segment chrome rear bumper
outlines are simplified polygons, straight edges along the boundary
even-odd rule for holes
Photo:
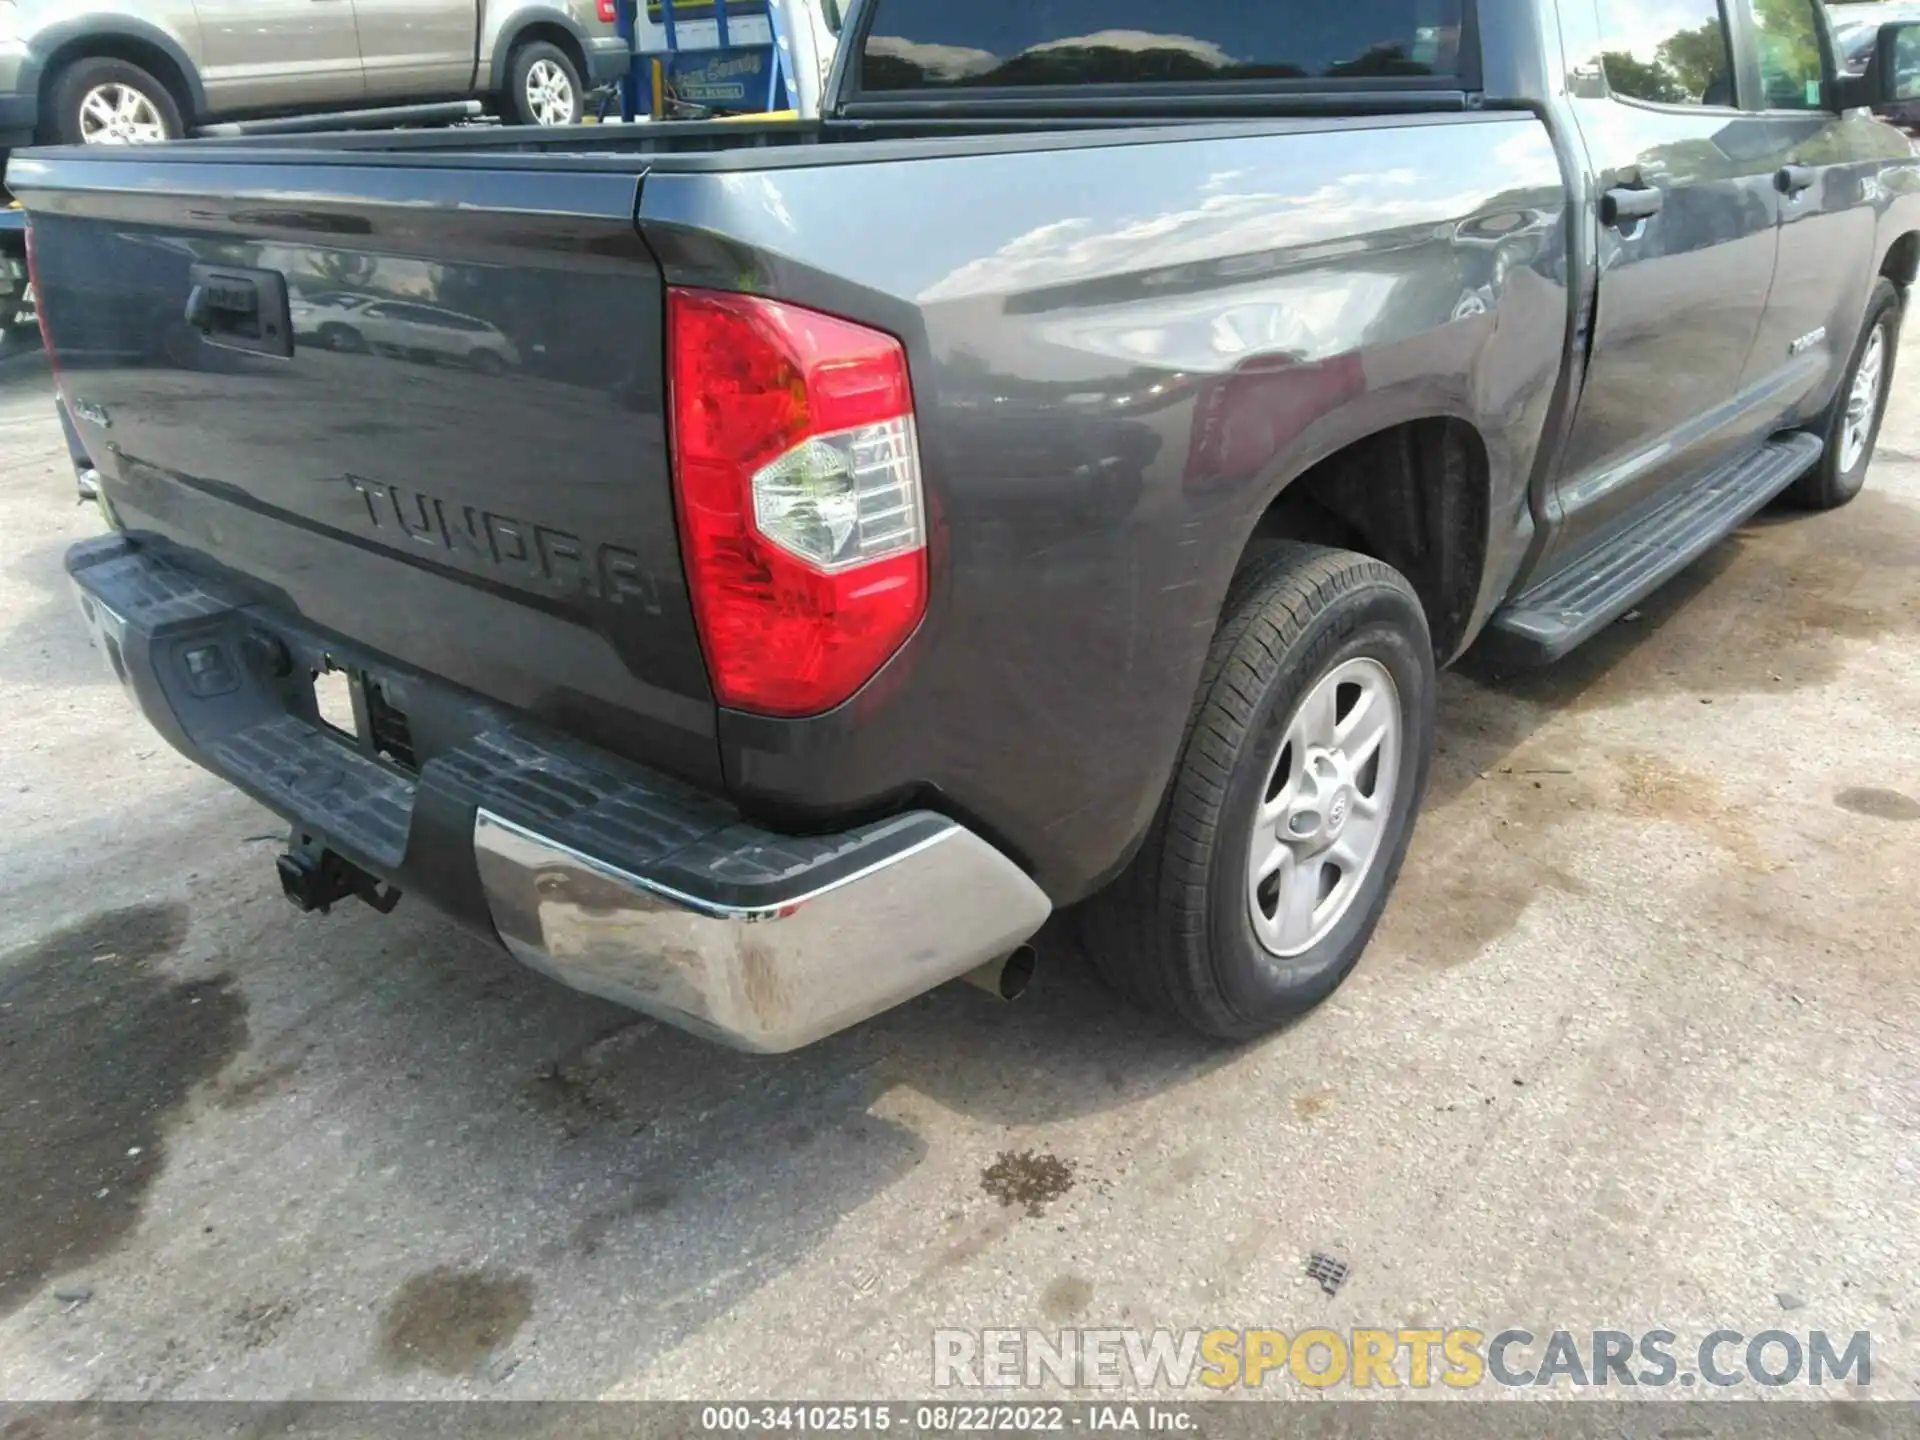
[[[922,812],[864,830],[822,862],[800,864],[773,886],[755,882],[752,898],[687,892],[668,882],[623,871],[482,809],[475,818],[474,844],[479,874],[500,937],[517,959],[569,985],[736,1048],[765,1054],[792,1050],[886,1010],[1012,950],[1035,932],[1050,914],[1050,901],[1028,876],[971,831],[945,818]],[[769,869],[765,854],[740,857],[757,878]]]
[[[478,930],[492,929],[518,959],[569,985],[742,1050],[773,1053],[800,1047],[1006,955],[1038,930],[1052,909],[1046,895],[1010,860],[961,824],[917,811],[822,838],[774,834],[678,781],[583,746],[420,675],[396,670],[338,637],[318,635],[112,536],[76,545],[67,558],[85,622],[118,681],[172,746],[290,820],[300,834],[373,878],[434,904]],[[333,667],[377,680],[432,720],[441,742],[412,772],[378,756],[371,736],[348,737],[319,723],[308,676]],[[282,662],[277,677],[256,658],[278,646]]]
[[[364,872],[499,936],[518,959],[562,982],[742,1050],[791,1051],[1002,957],[1039,929],[1053,907],[1033,879],[965,826],[923,810],[824,837],[783,836],[745,821],[730,805],[475,701],[418,674],[396,673],[337,637],[318,636],[112,536],[75,545],[66,557],[87,627],[116,678],[171,745],[294,822],[295,828]],[[369,753],[371,736],[351,741],[319,724],[305,677],[325,668],[347,668],[405,692],[448,738],[412,774]],[[247,657],[276,644],[284,661],[275,679]]]

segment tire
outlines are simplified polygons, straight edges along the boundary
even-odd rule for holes
[[[545,41],[530,41],[515,50],[509,63],[506,107],[514,122],[525,125],[579,124],[584,107],[584,91],[578,68],[562,48]],[[531,87],[549,97],[549,103],[529,93]],[[546,108],[547,103],[559,108]]]
[[[1798,507],[1816,511],[1835,509],[1852,501],[1862,490],[1871,463],[1892,387],[1903,313],[1901,293],[1886,278],[1880,278],[1870,296],[1865,321],[1833,403],[1816,429],[1826,444],[1819,462],[1787,490],[1785,498]],[[1864,397],[1855,394],[1877,337],[1879,342],[1877,393]],[[1856,422],[1864,419],[1864,430],[1855,430]]]
[[[468,361],[470,368],[484,375],[495,376],[505,373],[506,365],[504,359],[496,352],[485,349],[476,349],[469,354]]]
[[[1351,552],[1291,542],[1277,545],[1236,580],[1209,655],[1177,770],[1140,853],[1113,886],[1084,907],[1083,928],[1094,967],[1125,997],[1216,1039],[1243,1040],[1268,1031],[1325,1000],[1349,974],[1372,936],[1403,862],[1429,774],[1435,735],[1435,661],[1424,611],[1407,581],[1390,566]],[[1365,799],[1380,803],[1367,858],[1324,888],[1325,868],[1309,893],[1325,902],[1308,910],[1302,945],[1272,945],[1255,923],[1268,904],[1267,882],[1255,883],[1256,818],[1272,804],[1305,806],[1315,790],[1324,835],[1338,836],[1317,858],[1275,839],[1284,817],[1259,836],[1263,848],[1294,855],[1292,875],[1307,876],[1364,831]],[[1390,713],[1399,729],[1345,784],[1323,786],[1324,750],[1300,755],[1310,716],[1326,712],[1303,702],[1332,694],[1336,721]]]
[[[43,122],[49,141],[64,144],[103,143],[137,143],[179,139],[185,129],[180,106],[165,84],[144,68],[114,57],[91,57],[72,61],[57,74],[49,90],[51,112]],[[89,104],[98,98],[100,107]]]
[[[325,349],[345,353],[364,353],[368,348],[365,338],[355,327],[338,323],[327,323],[318,330],[316,337]]]

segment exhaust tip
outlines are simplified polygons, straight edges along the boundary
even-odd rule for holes
[[[1037,952],[1031,944],[1022,944],[1007,955],[980,967],[962,977],[965,982],[1005,1002],[1011,1002],[1020,998],[1030,987],[1037,969]]]

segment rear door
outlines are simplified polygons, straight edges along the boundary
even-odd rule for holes
[[[1604,203],[1599,217],[1601,268],[1588,371],[1556,494],[1567,557],[1604,539],[1651,500],[1748,438],[1757,424],[1741,384],[1766,306],[1775,266],[1779,197],[1772,130],[1766,117],[1741,108],[1730,22],[1721,0],[1572,0],[1562,11],[1576,77],[1574,108]]]
[[[377,100],[418,99],[465,95],[473,86],[480,0],[351,0],[356,17],[368,96]]]
[[[1878,216],[1886,197],[1880,174],[1888,161],[1911,161],[1909,141],[1862,110],[1841,114],[1827,108],[1835,71],[1819,0],[1738,0],[1746,27],[1745,41],[1770,129],[1783,199],[1777,279],[1748,370],[1748,385],[1773,384],[1783,421],[1822,405],[1848,362],[1859,333],[1875,268]]]
[[[204,50],[202,73],[210,112],[219,113],[296,108],[312,105],[351,106],[366,95],[352,0],[196,0]]]

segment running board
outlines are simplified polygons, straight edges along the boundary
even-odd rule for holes
[[[1805,473],[1821,457],[1823,441],[1808,434],[1794,434],[1768,442],[1757,453],[1714,471],[1573,564],[1515,598],[1494,615],[1488,630],[1501,652],[1519,661],[1543,664],[1557,660],[1607,626],[1702,555]]]

